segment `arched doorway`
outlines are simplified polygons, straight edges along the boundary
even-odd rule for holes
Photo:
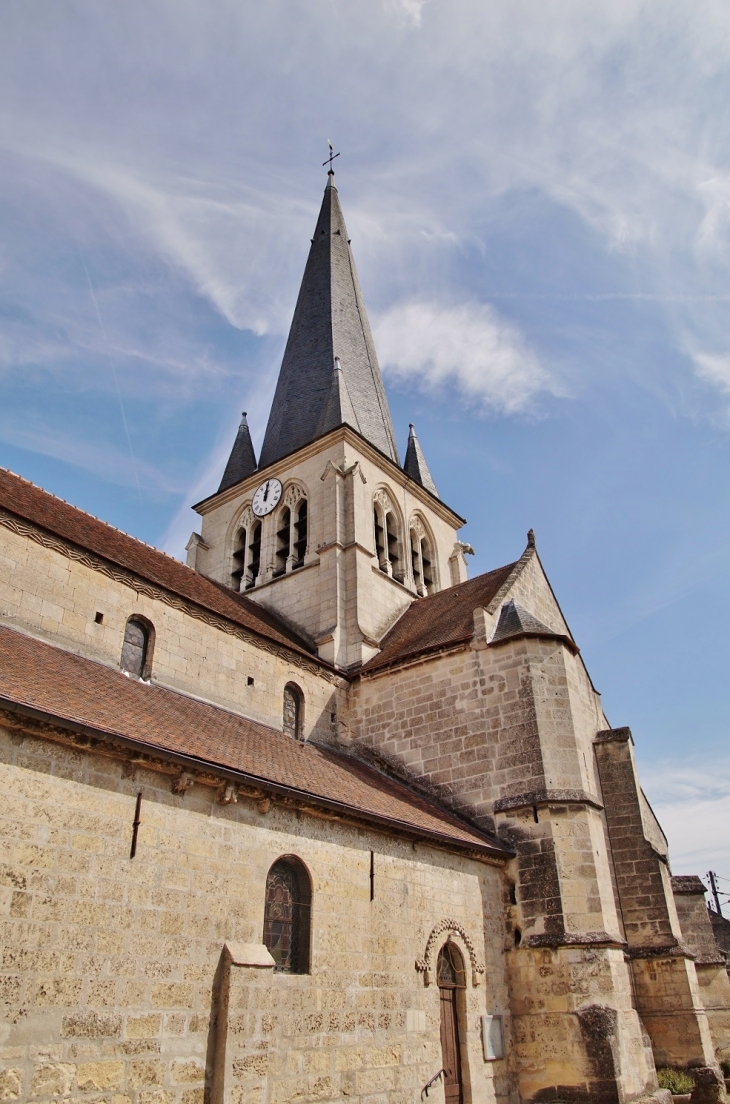
[[[463,1086],[459,1030],[458,999],[458,990],[466,987],[463,957],[456,945],[449,941],[442,947],[438,957],[437,970],[437,981],[440,999],[440,1028],[442,1051],[442,1064],[444,1071],[445,1104],[463,1104]]]

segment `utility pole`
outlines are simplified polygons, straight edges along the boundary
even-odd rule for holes
[[[720,905],[719,895],[716,883],[716,874],[712,871],[708,871],[708,877],[710,881],[711,887],[715,902],[716,911],[719,916],[723,916]]]

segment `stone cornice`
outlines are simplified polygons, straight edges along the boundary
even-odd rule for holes
[[[494,812],[499,813],[538,806],[551,805],[569,805],[588,806],[601,811],[604,807],[598,800],[580,789],[556,790],[543,789],[498,799],[494,805]]]

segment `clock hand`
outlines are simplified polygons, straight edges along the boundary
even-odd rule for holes
[[[268,481],[267,479],[266,487],[264,495],[264,502],[266,502],[268,498],[268,494],[270,483],[269,479]]]

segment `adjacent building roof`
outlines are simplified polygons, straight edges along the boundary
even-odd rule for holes
[[[275,793],[295,794],[334,810],[352,814],[449,845],[507,858],[510,852],[492,838],[354,758],[310,743],[300,743],[279,731],[220,708],[161,687],[141,682],[99,663],[72,654],[7,627],[0,627],[0,705],[57,722],[68,728],[127,741],[149,753],[150,749],[184,759],[187,768],[233,772]]]
[[[339,358],[343,380],[358,432],[391,460],[398,464],[397,448],[384,388],[345,223],[331,170],[311,245],[282,363],[259,462],[261,469],[310,443],[324,432],[320,425],[333,419],[324,411],[329,402],[335,358]]]
[[[243,412],[236,438],[218,490],[219,493],[247,478],[256,471],[257,463],[248,425],[246,412]]]
[[[20,519],[27,521],[77,548],[94,553],[102,559],[154,584],[263,638],[314,657],[310,644],[274,616],[243,596],[210,580],[173,558],[82,511],[5,469],[0,468],[0,508]]]
[[[361,669],[367,673],[397,662],[471,640],[474,634],[473,611],[478,607],[486,607],[509,578],[518,563],[512,563],[414,602],[390,630],[381,642],[381,651]]]
[[[438,493],[424,456],[412,423],[409,427],[409,435],[406,456],[403,467],[406,474],[417,482],[432,494],[438,497]]]

